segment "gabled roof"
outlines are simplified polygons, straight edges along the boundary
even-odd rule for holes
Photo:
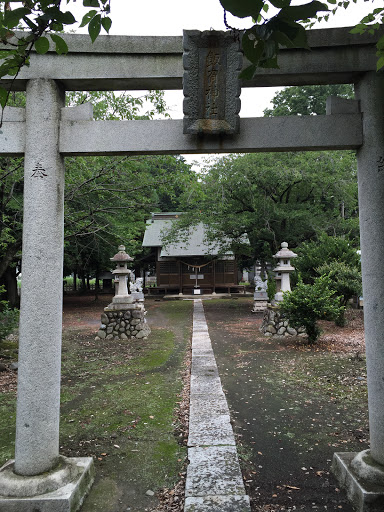
[[[214,242],[208,242],[205,239],[206,230],[202,222],[190,228],[187,237],[181,241],[163,247],[163,237],[177,219],[180,213],[168,213],[156,213],[152,214],[152,218],[147,221],[147,225],[142,245],[145,247],[162,247],[160,257],[168,257],[205,256],[207,255],[216,256],[221,252],[221,244]],[[226,251],[226,255],[233,254],[231,251]]]

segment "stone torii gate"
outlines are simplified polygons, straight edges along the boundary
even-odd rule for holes
[[[367,355],[371,451],[367,454],[335,454],[334,469],[342,484],[361,511],[383,510],[384,492],[384,275],[382,271],[382,255],[384,251],[384,76],[376,73],[375,41],[370,35],[352,36],[347,28],[309,31],[309,45],[312,50],[286,49],[281,51],[278,69],[260,70],[256,77],[242,84],[243,87],[346,83],[355,83],[356,100],[330,99],[325,116],[240,119],[240,134],[227,137],[183,135],[183,121],[93,121],[90,106],[64,108],[64,90],[107,90],[182,89],[182,37],[144,37],[102,36],[92,46],[87,35],[65,35],[69,50],[68,56],[32,54],[30,67],[23,68],[13,83],[13,90],[27,90],[26,109],[7,108],[0,134],[0,155],[25,156],[23,250],[23,288],[21,300],[18,392],[15,461],[9,461],[0,471],[0,512],[76,511],[92,481],[92,464],[89,458],[65,459],[59,455],[60,370],[61,362],[64,177],[64,156],[84,155],[212,153],[348,149],[357,149],[365,326]],[[367,480],[369,491],[364,490]]]

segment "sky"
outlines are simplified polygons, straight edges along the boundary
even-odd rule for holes
[[[225,30],[222,7],[219,0],[143,0],[139,2],[127,0],[111,0],[111,11],[112,27],[110,31],[110,35],[152,35],[156,36],[169,35],[182,35],[183,29],[210,30],[208,29]],[[243,88],[241,95],[241,117],[256,117],[263,116],[263,111],[271,106],[270,101],[280,88]],[[348,26],[353,26],[372,9],[372,2],[357,1],[356,5],[351,2],[347,10],[340,8],[337,14],[330,18],[328,22],[318,24],[313,28],[326,28]],[[175,119],[182,119],[182,91],[165,91],[165,98],[171,117]],[[246,28],[252,26],[251,19],[239,20],[228,15],[227,20],[230,25],[239,28]],[[80,21],[83,13],[89,10],[81,7],[82,1],[78,0],[76,4],[71,3],[70,9]],[[190,162],[196,155],[190,155],[185,157]],[[292,3],[305,3],[310,0],[296,2]]]

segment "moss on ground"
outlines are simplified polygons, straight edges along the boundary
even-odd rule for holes
[[[192,302],[186,301],[150,303],[146,301],[152,332],[148,339],[133,342],[113,341],[94,341],[94,333],[86,334],[75,331],[64,332],[62,366],[62,392],[60,438],[60,453],[66,456],[93,456],[96,467],[96,481],[82,508],[82,512],[118,512],[127,510],[141,512],[156,505],[157,496],[148,496],[145,492],[173,486],[178,480],[186,459],[186,449],[175,436],[175,414],[183,384],[182,380],[183,362],[189,346],[192,323]],[[13,456],[13,452],[15,412],[15,394],[7,393],[0,396],[0,458],[3,463]]]
[[[16,341],[8,340],[1,340],[0,343],[0,357],[8,359],[17,359],[18,349],[18,344]]]
[[[0,394],[0,467],[8,460],[14,458],[15,433],[16,415],[16,394],[12,392],[13,393],[6,393]]]

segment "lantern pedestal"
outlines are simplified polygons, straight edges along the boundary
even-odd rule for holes
[[[140,339],[147,338],[151,331],[149,326],[146,321],[146,311],[143,302],[127,303],[115,303],[113,302],[104,309],[104,312],[101,316],[101,324],[95,340],[112,340],[110,339],[119,340]]]

